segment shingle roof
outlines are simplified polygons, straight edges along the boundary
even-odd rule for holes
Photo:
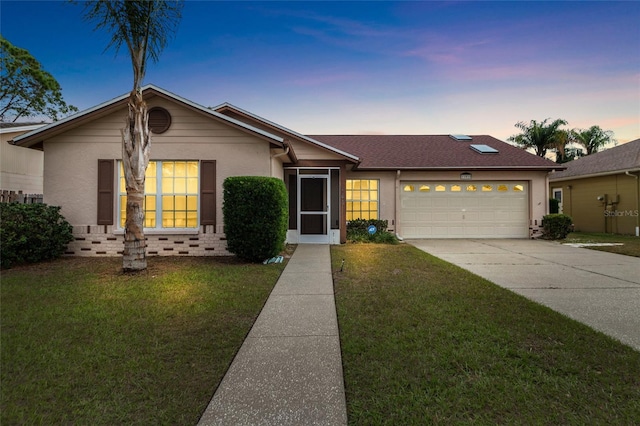
[[[25,133],[37,129],[46,125],[46,123],[0,123],[0,134],[21,133]]]
[[[565,163],[567,169],[563,171],[551,174],[548,178],[552,181],[574,177],[594,175],[629,170],[636,170],[640,168],[640,138],[609,149]]]
[[[319,141],[306,136],[266,119],[227,102],[212,108],[212,109],[225,115],[225,111],[230,110],[267,125],[289,134],[297,138],[302,139],[310,143],[332,151],[340,155],[347,157],[351,160],[355,161],[359,161],[358,157],[349,153],[340,151],[337,147],[328,146]]]
[[[48,124],[44,122],[0,122],[0,129],[17,128],[22,127],[26,127],[38,125],[42,126],[43,125]]]
[[[361,169],[463,169],[520,168],[548,170],[553,169],[562,169],[563,167],[547,159],[539,157],[487,135],[474,135],[470,141],[456,140],[448,135],[312,135],[311,138],[358,156],[362,161],[357,168]],[[485,154],[477,152],[469,146],[483,144],[496,149],[499,153]]]

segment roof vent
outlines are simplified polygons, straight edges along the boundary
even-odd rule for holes
[[[467,135],[461,134],[450,134],[452,135],[448,135],[455,140],[460,141],[471,141],[472,139],[472,137]]]
[[[171,116],[167,110],[163,108],[159,107],[152,107],[148,112],[148,125],[150,130],[155,134],[159,134],[163,133],[167,131],[171,124]]]
[[[471,143],[470,148],[482,154],[495,154],[499,152],[498,150],[487,145],[483,144],[472,144]]]

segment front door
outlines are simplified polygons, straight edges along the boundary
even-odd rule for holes
[[[299,175],[299,194],[298,198],[299,202],[298,210],[299,214],[299,243],[329,243],[329,235],[330,189],[328,184],[329,180],[329,175],[316,174],[318,175]]]

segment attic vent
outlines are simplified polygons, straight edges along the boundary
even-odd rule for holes
[[[455,140],[462,141],[468,141],[472,140],[472,137],[462,134],[452,134],[449,136]]]
[[[149,119],[149,128],[152,132],[156,134],[160,134],[166,132],[170,126],[171,122],[171,117],[169,113],[166,109],[159,107],[153,107],[148,111]]]
[[[483,144],[472,144],[471,143],[470,148],[482,154],[495,154],[499,152],[499,151],[487,145]]]

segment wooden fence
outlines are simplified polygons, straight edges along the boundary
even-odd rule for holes
[[[18,191],[0,190],[0,203],[19,203],[26,204],[43,203],[43,194],[23,194],[22,191]]]

